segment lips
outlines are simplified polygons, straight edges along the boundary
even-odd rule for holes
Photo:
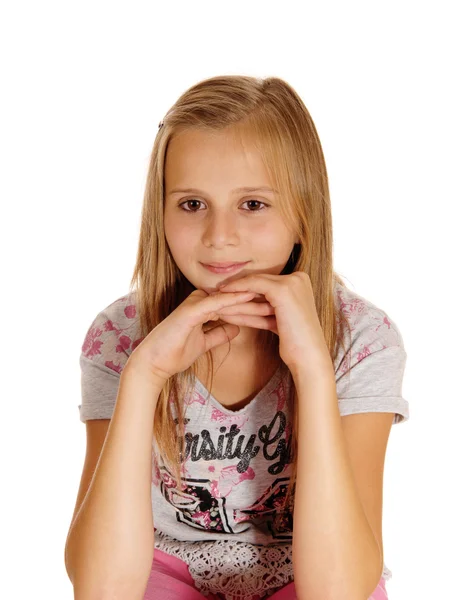
[[[207,264],[201,263],[203,267],[213,273],[225,274],[229,274],[234,273],[242,269],[249,261],[242,263],[218,263],[227,265],[229,266],[215,266]]]
[[[225,268],[245,264],[249,261],[244,261],[246,262],[230,262],[210,263],[201,263],[207,266],[209,266],[219,268]]]

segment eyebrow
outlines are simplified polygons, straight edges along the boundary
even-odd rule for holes
[[[233,189],[231,193],[246,193],[259,192],[259,191],[263,192],[267,192],[278,193],[276,189],[265,186],[257,187],[250,187],[244,186],[246,187],[241,187]],[[170,195],[178,193],[189,193],[204,194],[204,191],[194,188],[175,188],[169,192]]]

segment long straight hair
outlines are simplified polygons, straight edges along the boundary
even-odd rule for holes
[[[201,81],[184,92],[161,121],[151,153],[144,195],[136,263],[130,285],[130,292],[136,294],[141,339],[145,337],[196,289],[179,270],[170,252],[164,233],[164,166],[168,144],[173,137],[182,131],[197,130],[210,132],[227,129],[254,144],[261,155],[273,186],[278,190],[280,202],[278,207],[285,222],[301,241],[295,246],[281,274],[301,271],[308,274],[312,286],[316,309],[330,355],[334,361],[344,337],[344,328],[350,333],[350,327],[342,308],[336,303],[335,282],[347,287],[333,268],[333,243],[331,207],[327,172],[321,144],[313,121],[302,100],[292,87],[282,79],[273,77],[264,79],[246,76],[218,76]],[[182,489],[181,465],[184,461],[185,430],[184,397],[194,392],[198,360],[186,370],[176,374],[167,381],[158,399],[153,427],[154,442],[177,483],[178,489]],[[292,471],[287,493],[279,513],[292,509],[297,471],[298,400],[296,388],[291,380],[292,426],[289,458]],[[271,331],[259,330],[259,339],[262,347],[284,367],[279,355],[279,337]],[[214,358],[210,350],[205,356],[212,389],[214,373]]]

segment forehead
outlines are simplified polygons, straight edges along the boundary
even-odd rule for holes
[[[256,147],[255,141],[247,135],[241,135],[227,129],[219,131],[188,130],[178,133],[169,143],[165,163],[165,179],[168,190],[177,185],[186,185],[205,188],[214,183],[226,182],[234,187],[245,185],[270,185],[269,177],[260,153]]]

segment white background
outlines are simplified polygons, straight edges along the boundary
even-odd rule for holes
[[[456,515],[455,470],[456,442],[455,326],[456,81],[455,19],[451,18],[452,2],[269,2],[126,3],[90,2],[3,2],[0,18],[1,84],[1,143],[2,371],[2,494],[1,498],[2,594],[6,598],[74,598],[64,564],[64,548],[85,455],[85,426],[79,421],[80,387],[79,355],[86,331],[97,313],[127,291],[136,255],[140,215],[148,160],[160,120],[179,95],[201,79],[226,73],[282,77],[297,90],[311,113],[321,139],[329,173],[334,224],[335,269],[354,290],[387,312],[400,328],[408,355],[402,394],[410,402],[410,421],[392,427],[385,465],[383,526],[385,561],[394,574],[388,585],[389,600],[455,598]]]

